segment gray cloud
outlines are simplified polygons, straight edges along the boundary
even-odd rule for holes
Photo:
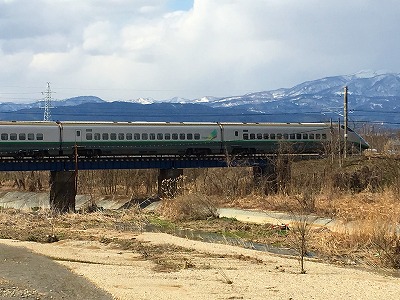
[[[304,81],[326,76],[353,73],[363,69],[400,71],[400,62],[396,59],[400,49],[400,43],[396,37],[400,26],[400,2],[393,0],[374,1],[370,0],[305,0],[301,1],[289,0],[195,0],[193,8],[188,11],[170,11],[167,0],[87,0],[83,1],[73,0],[0,0],[0,86],[0,101],[4,100],[3,94],[11,86],[44,88],[47,81],[52,82],[59,98],[87,94],[94,94],[109,100],[142,97],[153,97],[157,99],[179,96],[192,98],[206,95],[225,96],[290,86]]]

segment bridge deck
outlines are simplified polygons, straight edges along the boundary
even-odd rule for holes
[[[25,171],[44,170],[57,171],[88,170],[113,169],[172,169],[195,168],[229,167],[252,166],[266,166],[276,155],[255,154],[257,155],[250,155],[234,156],[228,157],[224,155],[194,156],[176,156],[172,155],[156,156],[152,155],[140,156],[105,156],[92,158],[84,157],[79,157],[76,159],[69,157],[59,157],[29,158],[17,159],[9,157],[0,158],[0,171]],[[306,155],[291,155],[298,159],[320,157],[317,155]]]

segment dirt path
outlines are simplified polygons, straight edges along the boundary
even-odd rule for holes
[[[71,272],[63,266],[44,256],[33,253],[27,249],[22,247],[13,247],[0,244],[0,299],[72,299],[98,299],[105,300],[112,299],[111,295],[103,291],[98,288],[88,280]]]
[[[43,244],[5,240],[1,240],[0,243],[28,248],[35,252],[43,254],[69,268],[74,272],[85,277],[106,291],[110,292],[116,299],[280,299],[323,299],[327,300],[332,299],[398,299],[400,292],[400,279],[375,273],[329,265],[312,261],[306,261],[307,274],[303,275],[299,274],[298,260],[222,244],[214,244],[180,238],[162,233],[143,233],[139,235],[113,232],[104,232],[104,236],[117,236],[143,243],[154,248],[158,255],[156,259],[148,260],[144,250],[140,253],[130,250],[121,250],[110,244],[106,245],[98,242],[88,241],[62,241],[51,244]],[[166,264],[182,266],[175,271],[158,267],[160,261]]]

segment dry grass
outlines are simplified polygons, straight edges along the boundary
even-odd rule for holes
[[[397,158],[380,157],[376,159],[369,159],[358,157],[346,161],[341,168],[327,160],[323,161],[307,161],[297,162],[292,165],[291,182],[291,187],[284,193],[265,195],[256,190],[243,196],[232,199],[225,199],[223,206],[239,207],[250,209],[271,210],[289,212],[301,211],[304,207],[303,201],[307,202],[307,211],[319,215],[333,218],[346,224],[346,229],[339,232],[332,232],[326,229],[312,231],[309,237],[310,241],[309,245],[311,249],[330,260],[348,264],[366,264],[379,267],[400,268],[400,238],[399,234],[400,214],[400,164]]]
[[[398,230],[394,225],[394,223],[384,219],[375,219],[373,220],[364,220],[351,223],[347,228],[341,232],[322,232],[314,236],[312,243],[313,247],[330,260],[334,260],[349,264],[366,264],[375,267],[387,267],[396,269],[400,268],[400,242],[397,231]]]
[[[24,211],[12,209],[0,209],[0,238],[36,241],[39,242],[52,242],[58,239],[67,239],[65,238],[79,239],[90,238],[90,229],[113,230],[121,230],[140,231],[146,223],[146,217],[138,211],[139,210],[135,208],[129,210],[96,212],[88,214],[71,214],[73,213],[59,215],[55,214],[48,210],[30,211]]]
[[[345,194],[343,193],[339,194],[334,198],[327,198],[326,195],[321,195],[318,201],[318,211],[325,214],[329,214],[344,221],[367,220],[376,219],[391,220],[399,222],[400,212],[399,200],[392,190],[387,189],[379,193],[372,193],[367,191],[356,194]]]
[[[245,196],[252,192],[255,188],[253,180],[253,173],[252,168],[246,167],[238,167],[236,168],[225,168],[201,169],[185,170],[185,193],[199,193],[210,196],[217,196],[222,201],[228,201]]]
[[[196,193],[196,194],[181,195],[173,199],[165,199],[159,209],[161,215],[175,221],[201,220],[218,217],[217,211],[217,207],[213,199],[205,195]]]
[[[293,212],[302,211],[305,201],[307,205],[307,211],[318,215],[330,217],[346,222],[351,222],[350,229],[339,232],[331,232],[327,230],[313,231],[310,237],[310,247],[321,255],[330,259],[346,263],[357,263],[365,262],[371,265],[400,268],[400,244],[396,225],[400,223],[400,161],[396,158],[381,157],[377,158],[356,157],[339,164],[332,159],[309,161],[291,162],[289,185],[274,194],[265,195],[263,187],[254,185],[252,168],[201,169],[185,170],[179,196],[174,199],[165,199],[159,213],[163,217],[185,227],[228,233],[255,241],[285,245],[289,244],[286,235],[274,234],[268,226],[242,225],[226,221],[215,220],[217,207],[226,206],[254,209]],[[0,237],[43,242],[51,242],[53,236],[58,238],[99,239],[99,232],[105,230],[138,232],[147,222],[147,216],[135,209],[115,212],[101,211],[85,214],[52,215],[49,211],[25,212],[13,210],[0,210]],[[122,171],[98,172],[80,172],[80,192],[96,195],[127,195],[131,197],[148,196],[156,192],[157,172]],[[4,188],[18,187],[25,190],[48,189],[44,174],[39,172],[1,173],[0,182]],[[99,230],[95,237],[90,229]]]

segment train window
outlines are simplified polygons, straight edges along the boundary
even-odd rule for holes
[[[36,136],[36,140],[43,140],[44,136],[43,137],[43,133],[37,133]]]
[[[327,139],[327,135],[326,134],[322,134],[322,139],[325,139],[323,140]]]
[[[118,133],[118,140],[124,140],[125,138],[125,134],[123,133]]]
[[[263,139],[269,139],[269,134],[268,133],[264,133],[263,135]]]
[[[239,136],[239,132],[237,131],[235,131],[235,136],[238,137]]]
[[[179,139],[181,140],[185,140],[186,136],[184,133],[180,133],[179,135]]]
[[[282,135],[283,134],[279,133],[275,136],[277,136],[277,139],[282,139]]]
[[[256,134],[252,133],[250,135],[250,140],[254,140],[255,139],[255,135]]]
[[[321,134],[316,134],[315,137],[317,139],[321,139]]]
[[[289,135],[285,133],[284,135],[283,133],[283,139],[288,139],[289,137]]]
[[[26,140],[26,134],[24,133],[20,133],[19,136],[19,140]]]
[[[249,134],[247,133],[243,133],[243,140],[248,140],[249,138]]]
[[[155,140],[156,136],[155,133],[150,133],[149,136],[150,141],[151,140]]]
[[[188,140],[192,140],[193,138],[193,134],[192,133],[188,133],[187,136],[187,137]]]
[[[146,133],[142,133],[142,140],[147,140],[148,138],[148,134]]]
[[[100,133],[94,133],[94,140],[100,140]]]
[[[291,134],[290,134],[289,138],[293,140],[294,139],[296,138],[294,133],[293,133]]]
[[[158,133],[157,136],[157,140],[163,140],[163,134],[162,133]]]
[[[32,133],[28,133],[28,140],[34,140],[34,134]]]
[[[86,135],[86,140],[92,140],[93,137],[91,132],[87,132]]]
[[[195,141],[196,140],[200,140],[200,134],[199,133],[195,133],[194,136]]]
[[[6,133],[2,133],[1,136],[1,140],[8,140],[8,134]]]
[[[296,139],[302,139],[302,135],[299,133],[296,134]]]
[[[172,139],[174,140],[178,140],[178,134],[176,133],[172,133]]]
[[[109,134],[107,133],[103,133],[102,136],[102,140],[108,140],[109,138]]]
[[[140,134],[138,133],[134,133],[134,140],[140,140]]]
[[[263,137],[264,136],[260,133],[257,133],[257,139],[262,139]]]
[[[304,139],[308,139],[308,134],[304,133],[302,137]]]
[[[81,136],[81,134],[80,130],[77,130],[76,132],[76,136],[79,137]]]
[[[117,134],[115,133],[111,133],[110,136],[110,140],[116,140],[117,138]]]
[[[309,139],[314,139],[314,134],[309,134]]]
[[[170,140],[171,138],[171,134],[169,133],[165,133],[164,137],[166,141],[167,140]]]
[[[10,140],[17,140],[17,134],[15,133],[10,133]]]
[[[270,134],[270,139],[275,139],[276,137],[277,136],[273,133]]]
[[[127,133],[126,136],[126,140],[132,140],[132,133]]]

